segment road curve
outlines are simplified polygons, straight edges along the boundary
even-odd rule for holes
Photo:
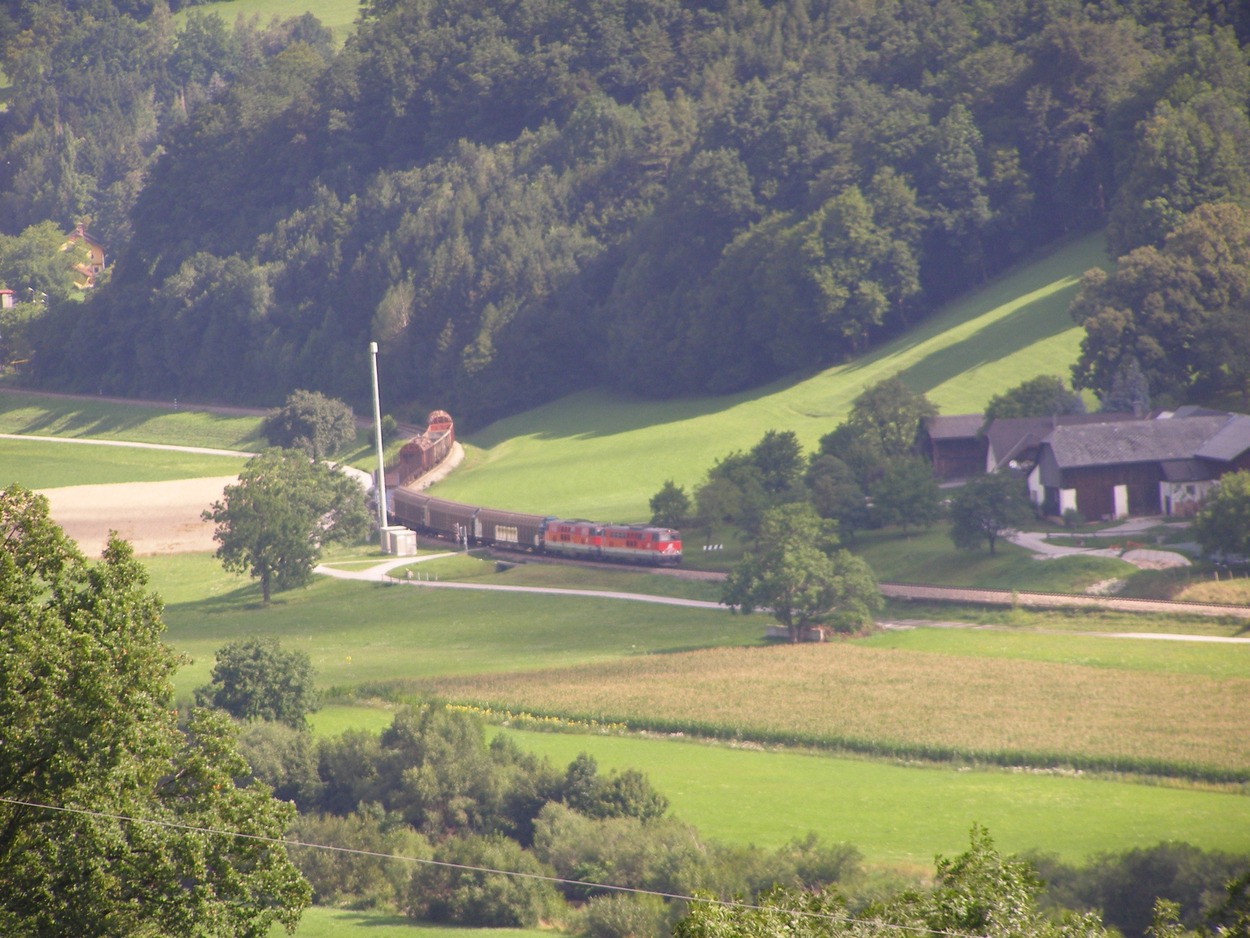
[[[552,587],[540,587],[419,579],[400,579],[388,576],[393,569],[453,555],[452,551],[439,554],[410,557],[394,558],[362,570],[344,570],[325,565],[318,566],[314,572],[335,578],[432,588],[539,594],[600,598],[694,608],[716,609],[725,610],[729,608],[720,603],[681,598],[603,590],[586,590]]]

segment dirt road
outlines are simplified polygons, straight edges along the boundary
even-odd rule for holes
[[[159,482],[87,485],[49,489],[42,492],[49,500],[51,516],[89,557],[98,556],[106,544],[110,529],[132,544],[137,555],[213,551],[217,546],[212,539],[213,525],[202,521],[199,514],[221,497],[224,486],[236,482],[237,478],[229,476]]]

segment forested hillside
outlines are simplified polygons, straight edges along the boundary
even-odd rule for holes
[[[13,93],[0,140],[0,225],[11,235],[44,218],[69,226],[87,215],[115,259],[110,278],[84,302],[52,303],[34,331],[33,378],[52,387],[276,403],[294,386],[364,401],[367,342],[378,339],[390,399],[446,407],[473,424],[591,384],[653,396],[727,392],[847,359],[922,318],[938,304],[1058,238],[1107,225],[1114,253],[1157,247],[1204,202],[1250,203],[1250,13],[1222,0],[1004,0],[988,4],[966,0],[582,0],[366,0],[356,32],[340,51],[311,16],[284,24],[234,24],[192,13],[181,27],[149,0],[27,1],[0,28]],[[1087,381],[1100,391],[1137,337],[1120,330]]]

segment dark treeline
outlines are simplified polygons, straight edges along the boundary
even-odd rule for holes
[[[1116,254],[1161,242],[1198,204],[1250,201],[1250,71],[1245,50],[1250,18],[1241,5],[1187,0],[1007,0],[995,4],[932,0],[630,0],[485,4],[475,0],[370,0],[343,50],[310,16],[283,24],[225,23],[195,12],[176,30],[164,5],[65,0],[18,6],[0,28],[14,102],[4,120],[0,207],[11,234],[45,217],[67,225],[86,214],[117,259],[110,278],[87,302],[51,308],[36,339],[35,376],[45,384],[79,389],[277,402],[294,386],[364,401],[369,339],[380,341],[389,397],[448,407],[475,423],[593,382],[652,396],[733,390],[849,358],[1042,245],[1106,224]]]

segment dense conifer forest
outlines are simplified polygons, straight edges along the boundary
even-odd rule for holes
[[[1106,226],[1114,255],[1153,250],[1165,260],[1185,252],[1166,238],[1185,225],[1223,243],[1246,244],[1250,223],[1199,205],[1250,206],[1250,13],[1222,0],[580,0],[365,0],[357,29],[341,49],[312,15],[282,23],[228,22],[193,10],[176,24],[164,0],[24,0],[0,18],[1,65],[13,84],[0,127],[0,226],[9,238],[50,219],[67,230],[84,219],[109,252],[110,271],[86,300],[51,301],[32,326],[30,378],[52,388],[277,404],[294,386],[364,402],[367,342],[380,341],[389,396],[479,423],[583,386],[602,385],[647,396],[729,392],[845,360],[922,318],[938,304],[1062,237]],[[1149,378],[1162,329],[1178,335],[1176,321],[1125,323],[1115,283],[1086,290],[1079,315],[1097,325],[1078,378],[1104,392],[1124,359],[1139,359]],[[1250,367],[1200,361],[1166,388],[1176,394],[1243,381]],[[1186,342],[1223,353],[1224,332],[1182,322]],[[1226,295],[1199,297],[1206,318]],[[1158,276],[1185,285],[1173,268]]]

